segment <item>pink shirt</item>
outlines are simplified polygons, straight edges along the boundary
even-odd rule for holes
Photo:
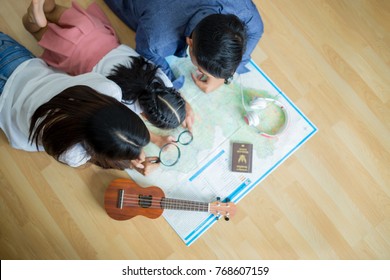
[[[38,44],[45,49],[42,57],[49,65],[73,75],[90,72],[97,63],[109,52],[113,49],[119,46],[119,41],[113,29],[104,13],[96,3],[91,4],[86,11],[76,3],[72,1],[72,7],[66,10],[62,15],[58,24],[48,23],[48,29]]]

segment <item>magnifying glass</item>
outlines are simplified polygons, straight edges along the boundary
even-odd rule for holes
[[[152,162],[153,163],[160,163],[164,165],[165,166],[172,166],[176,164],[179,160],[181,155],[181,152],[179,146],[175,143],[178,143],[182,145],[187,145],[191,143],[193,139],[193,135],[192,134],[189,130],[184,130],[186,131],[181,132],[178,137],[177,140],[173,141],[173,143],[168,143],[162,146],[159,153],[158,159]]]

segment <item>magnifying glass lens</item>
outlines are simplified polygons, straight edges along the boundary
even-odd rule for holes
[[[170,143],[162,147],[162,148],[160,151],[159,158],[161,163],[166,166],[171,166],[175,165],[178,161],[180,157],[180,151],[179,147],[174,144]]]
[[[189,131],[184,131],[179,135],[178,140],[178,142],[182,144],[182,145],[186,145],[192,142],[193,138],[193,136],[191,132]]]

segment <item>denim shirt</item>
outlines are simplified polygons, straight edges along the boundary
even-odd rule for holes
[[[244,73],[248,71],[245,65],[249,62],[251,54],[263,33],[263,23],[259,13],[256,7],[251,0],[174,0],[170,1],[164,0],[105,0],[109,7],[131,28],[136,32],[136,52],[160,66],[170,79],[174,81],[175,77],[165,58],[171,55],[182,57],[186,56],[186,48],[187,50],[186,38],[190,36],[196,25],[205,17],[212,14],[234,14],[243,21],[247,29],[247,46],[242,61],[237,70],[238,73]]]

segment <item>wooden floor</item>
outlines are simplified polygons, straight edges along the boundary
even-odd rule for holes
[[[239,203],[237,216],[230,223],[220,222],[187,248],[163,218],[153,220],[138,218],[125,222],[117,222],[109,218],[102,207],[103,193],[109,182],[117,177],[128,177],[124,171],[105,171],[95,167],[73,169],[60,164],[43,153],[30,153],[11,149],[6,138],[0,131],[0,259],[390,259],[390,1],[382,0],[272,0],[255,0],[264,20],[265,32],[253,55],[253,59],[267,74],[318,127],[320,131]],[[0,0],[0,29],[21,42],[38,55],[42,52],[34,40],[23,28],[21,18],[29,4],[29,0]],[[107,12],[123,43],[134,47],[134,34],[99,0],[98,4]],[[77,0],[85,7],[92,0]],[[70,1],[58,1],[68,6]]]

